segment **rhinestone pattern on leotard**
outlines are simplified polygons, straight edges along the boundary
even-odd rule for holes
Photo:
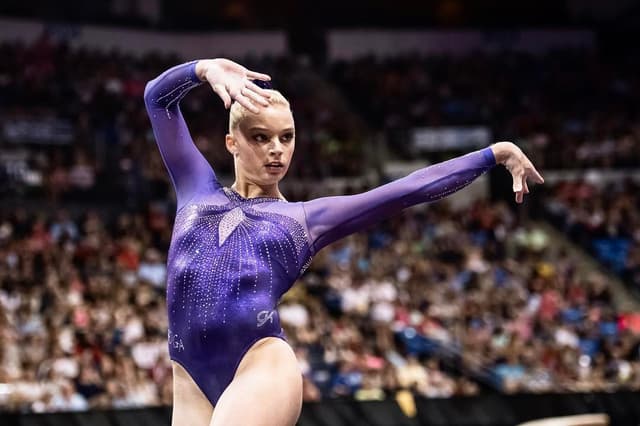
[[[247,313],[246,309],[250,300],[252,313],[274,309],[278,300],[291,286],[309,260],[303,256],[308,250],[308,237],[303,226],[290,217],[252,207],[260,204],[283,201],[271,198],[260,198],[245,199],[234,191],[224,188],[229,203],[221,205],[198,203],[187,205],[177,215],[174,228],[174,236],[169,258],[168,296],[174,316],[181,309],[189,331],[196,323],[204,338],[211,333],[212,325],[241,324]],[[255,313],[248,317],[254,319]]]

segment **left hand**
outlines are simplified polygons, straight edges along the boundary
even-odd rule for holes
[[[544,178],[540,175],[531,162],[521,150],[514,144],[510,142],[499,142],[491,145],[497,163],[504,165],[511,174],[513,179],[513,190],[516,194],[515,199],[517,203],[522,203],[524,195],[529,193],[529,189],[527,183],[528,178],[537,183],[544,183]]]
[[[268,75],[252,71],[239,64],[224,58],[199,60],[196,64],[195,71],[200,80],[209,82],[213,90],[222,100],[227,109],[231,107],[233,101],[236,101],[250,111],[256,114],[260,111],[258,105],[265,107],[269,105],[269,92],[256,85],[252,80],[256,79],[264,81],[268,81],[272,78]]]

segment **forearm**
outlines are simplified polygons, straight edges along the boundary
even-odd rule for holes
[[[196,61],[174,66],[146,84],[144,99],[158,147],[176,189],[177,199],[179,208],[203,188],[207,187],[218,186],[217,180],[212,168],[196,147],[191,137],[189,130],[179,107],[179,101],[193,88],[201,84],[195,73]]]
[[[166,110],[174,108],[177,108],[179,101],[192,89],[202,83],[196,72],[196,65],[202,61],[193,61],[175,66],[167,70],[156,78],[148,82],[146,86],[144,95],[145,103],[148,109],[156,109],[161,108]]]
[[[422,202],[434,201],[459,190],[465,187],[482,174],[498,164],[492,146],[453,159],[427,167],[413,173],[405,178],[407,194],[403,197],[405,203],[412,205]]]

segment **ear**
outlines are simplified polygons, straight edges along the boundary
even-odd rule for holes
[[[230,134],[226,134],[225,139],[225,144],[227,149],[232,155],[236,156],[238,151],[237,146],[237,144],[235,138]]]

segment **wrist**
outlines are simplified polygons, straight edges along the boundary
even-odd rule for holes
[[[498,142],[491,145],[490,147],[492,150],[497,164],[504,164],[508,158],[510,154],[510,148],[511,142]]]
[[[206,81],[207,79],[206,77],[212,60],[200,60],[196,62],[195,69],[195,73],[198,78],[202,81]]]

